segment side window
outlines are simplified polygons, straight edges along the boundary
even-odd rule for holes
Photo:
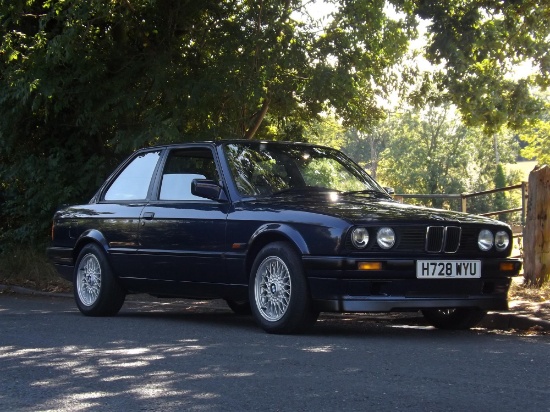
[[[194,179],[205,179],[219,181],[219,175],[216,168],[212,152],[208,149],[186,149],[184,150],[173,150],[169,155],[163,172],[161,186],[159,196],[159,200],[206,200],[191,194],[191,184]]]
[[[132,160],[118,176],[109,188],[105,194],[104,200],[109,201],[141,200],[146,199],[150,183],[156,166],[160,156],[160,151],[155,151],[142,154]]]

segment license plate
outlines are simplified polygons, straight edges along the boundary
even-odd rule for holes
[[[469,261],[459,260],[461,261],[445,260],[418,260],[416,266],[416,277],[424,279],[437,279],[460,278],[481,278],[481,261],[477,260]]]

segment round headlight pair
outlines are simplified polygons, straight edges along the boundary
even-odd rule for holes
[[[384,227],[379,229],[376,236],[378,245],[383,249],[389,249],[394,246],[395,242],[395,232],[390,227]],[[360,249],[364,249],[368,244],[370,237],[367,229],[362,227],[354,228],[351,234],[351,240],[354,247]]]
[[[510,242],[510,238],[508,234],[504,231],[499,231],[494,235],[490,230],[484,229],[479,233],[478,238],[478,245],[481,251],[489,251],[494,244],[496,250],[500,252],[506,250]]]

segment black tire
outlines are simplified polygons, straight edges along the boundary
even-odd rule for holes
[[[84,315],[91,316],[109,316],[116,315],[124,303],[126,292],[119,284],[117,280],[113,275],[104,252],[98,245],[92,244],[88,244],[81,250],[76,263],[73,278],[73,284],[75,300],[78,308]]]
[[[251,315],[252,311],[248,300],[239,301],[226,299],[226,302],[229,307],[235,314],[240,315]]]
[[[306,280],[299,257],[292,247],[287,242],[275,242],[265,246],[256,257],[250,274],[249,291],[249,299],[252,312],[258,324],[268,333],[288,334],[302,332],[306,330],[314,324],[319,314],[313,307]]]
[[[422,310],[423,315],[428,322],[436,328],[450,330],[462,330],[469,329],[478,325],[486,314],[486,311],[478,308],[450,308],[448,309],[426,309]]]

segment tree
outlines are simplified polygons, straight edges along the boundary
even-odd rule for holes
[[[432,79],[448,100],[455,101],[467,122],[496,129],[506,122],[518,127],[537,107],[529,91],[530,84],[546,85],[550,79],[547,59],[549,5],[526,0],[510,3],[485,0],[476,2],[392,0],[331,0],[336,9],[324,24],[306,18],[306,0],[224,0],[216,2],[199,2],[191,0],[0,0],[0,196],[5,200],[0,215],[0,230],[5,241],[26,242],[44,238],[55,204],[85,200],[118,161],[137,147],[158,143],[233,136],[265,138],[298,137],[324,113],[335,113],[341,125],[366,133],[385,114],[377,102],[395,87],[400,79],[391,70],[405,54],[409,40],[415,38],[419,17],[431,21],[427,57],[444,65],[444,71]],[[537,77],[516,82],[505,78],[511,62],[532,59],[539,70]]]
[[[431,106],[420,112],[411,112],[391,117],[381,126],[382,130],[391,131],[379,164],[378,177],[384,184],[394,187],[397,193],[432,194],[452,194],[487,190],[495,188],[494,181],[497,168],[492,147],[492,139],[484,138],[483,132],[478,129],[465,127],[453,113],[450,106],[438,107]],[[500,158],[504,161],[512,161],[515,157],[516,150],[511,134],[502,133],[497,135],[501,148]],[[474,199],[468,203],[468,211],[479,213],[494,211],[497,207],[493,202],[486,199]],[[432,199],[424,203],[437,207],[445,206],[440,199]]]
[[[550,164],[550,107],[549,96],[547,95],[542,97],[546,102],[545,109],[538,118],[534,120],[531,124],[520,132],[519,137],[526,145],[521,151],[522,156],[528,159],[536,159],[540,165],[546,164]]]
[[[386,149],[382,154],[382,160],[379,165],[379,179],[388,185],[394,187],[397,193],[443,194],[448,193],[460,193],[466,185],[466,176],[463,172],[468,168],[468,152],[463,149],[468,145],[467,138],[468,131],[457,120],[449,121],[448,116],[448,108],[439,109],[431,106],[423,115],[408,113],[397,117],[393,124],[394,133]],[[431,205],[441,207],[443,202],[438,199],[431,199]]]
[[[438,90],[445,94],[444,98],[457,106],[466,125],[483,127],[488,135],[499,131],[504,125],[513,130],[519,129],[541,109],[540,101],[533,97],[530,89],[535,86],[546,88],[550,85],[550,57],[548,53],[550,26],[550,3],[533,0],[507,1],[480,0],[464,2],[459,1],[401,0],[400,4],[417,16],[429,22],[427,46],[425,56],[432,63],[442,67],[432,75],[426,77],[428,84],[435,84]],[[536,74],[518,79],[514,78],[514,69],[523,62],[531,62]],[[420,100],[426,97],[419,93]]]
[[[494,185],[495,189],[503,188],[506,187],[506,178],[504,169],[501,163],[498,163],[496,169],[494,180]],[[508,210],[509,204],[507,200],[505,192],[498,192],[494,194],[494,207],[496,211]],[[499,214],[498,219],[503,221],[507,221],[507,216],[504,214]]]
[[[380,162],[382,153],[386,148],[390,139],[395,131],[391,129],[393,125],[391,121],[384,121],[370,128],[368,132],[362,132],[356,129],[352,129],[346,133],[346,143],[344,150],[357,162],[366,169],[374,179],[377,179],[379,162]]]

